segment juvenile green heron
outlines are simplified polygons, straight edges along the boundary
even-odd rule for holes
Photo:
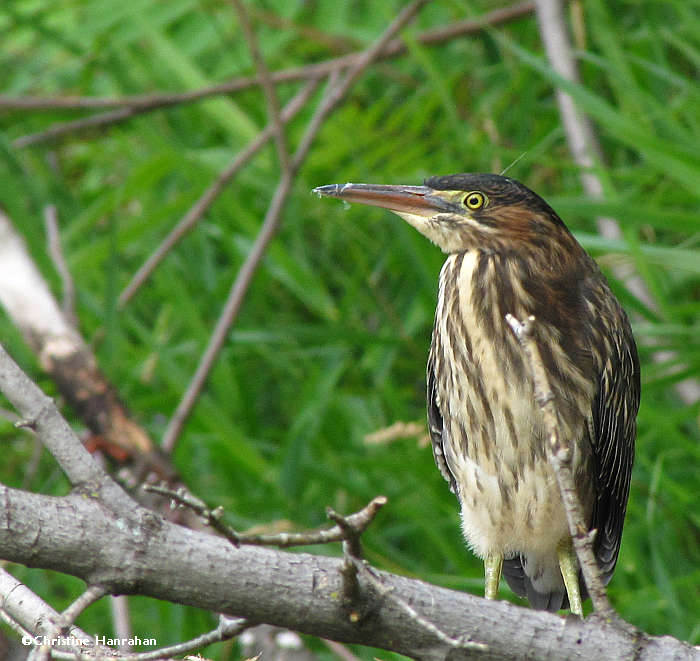
[[[586,591],[572,546],[558,483],[548,460],[545,427],[520,346],[504,318],[507,312],[522,320],[533,314],[537,320],[539,348],[559,412],[561,436],[571,443],[574,479],[590,530],[597,529],[593,548],[605,582],[610,580],[617,560],[629,490],[640,392],[639,360],[628,319],[600,270],[545,201],[518,181],[493,174],[461,174],[428,178],[424,186],[330,185],[314,189],[321,195],[391,209],[448,254],[440,273],[437,305],[427,370],[428,419],[435,462],[461,503],[463,533],[470,548],[485,561],[487,598],[495,598],[502,573],[516,594],[527,597],[533,607],[555,611],[567,607],[580,615]]]

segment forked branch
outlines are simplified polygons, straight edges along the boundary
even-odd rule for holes
[[[144,484],[142,489],[171,499],[176,505],[189,508],[202,518],[205,523],[224,536],[234,545],[273,546],[280,548],[299,546],[325,544],[357,539],[367,528],[387,501],[386,496],[377,496],[359,511],[347,516],[342,516],[329,509],[326,514],[337,523],[332,528],[298,533],[254,534],[240,533],[223,521],[224,511],[222,507],[210,508],[201,500],[183,488],[174,490],[164,485],[152,485]]]

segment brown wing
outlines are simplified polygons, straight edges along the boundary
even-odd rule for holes
[[[444,427],[443,420],[443,416],[440,410],[439,401],[439,397],[437,391],[435,374],[431,352],[427,368],[427,404],[428,422],[434,459],[436,464],[444,478],[449,482],[451,491],[456,494],[457,492],[456,481],[448,465],[444,450],[444,446],[447,440],[445,437],[447,431]]]
[[[619,551],[629,490],[636,432],[636,419],[640,398],[640,367],[635,343],[624,312],[616,305],[617,323],[614,327],[621,329],[612,340],[612,350],[600,373],[598,391],[593,404],[593,456],[597,479],[596,496],[591,526],[598,530],[594,544],[596,556],[606,583],[610,580],[616,564]]]

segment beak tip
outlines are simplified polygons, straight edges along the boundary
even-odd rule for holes
[[[342,187],[338,184],[331,184],[317,187],[312,190],[312,193],[314,193],[320,198],[326,196],[337,196],[339,192]]]

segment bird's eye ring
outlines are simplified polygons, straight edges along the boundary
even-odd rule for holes
[[[481,208],[485,205],[486,200],[485,196],[481,192],[474,191],[467,194],[464,199],[463,202],[466,207],[471,210],[477,210]]]

